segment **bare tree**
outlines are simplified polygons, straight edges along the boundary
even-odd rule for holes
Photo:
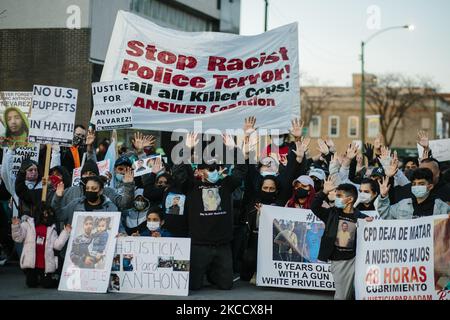
[[[367,87],[366,96],[367,104],[370,110],[376,114],[380,115],[380,129],[387,146],[391,146],[400,123],[408,114],[409,110],[414,107],[426,108],[427,103],[437,95],[437,87],[428,79],[421,77],[412,78],[397,74],[387,74],[378,77],[376,83]]]
[[[318,80],[313,78],[309,78],[307,75],[303,74],[301,76],[302,80],[304,80],[309,84],[305,87],[302,87],[300,91],[301,98],[302,118],[306,126],[310,123],[312,116],[319,115],[331,104],[332,100],[336,96],[332,89],[324,84],[320,84]]]

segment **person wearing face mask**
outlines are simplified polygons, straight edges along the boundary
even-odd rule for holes
[[[60,250],[65,245],[69,238],[71,230],[71,225],[67,224],[58,237],[54,221],[54,212],[49,208],[40,211],[36,219],[28,216],[22,216],[22,223],[16,216],[12,220],[12,237],[15,242],[20,243],[24,243],[20,261],[20,266],[24,271],[26,278],[26,285],[30,288],[34,288],[40,285],[45,288],[56,288],[58,285],[58,281],[54,279],[54,275],[57,270],[57,258],[54,253],[54,250]]]
[[[408,157],[410,158],[405,158],[403,162],[404,164],[403,171],[405,176],[410,180],[412,174],[414,170],[418,168],[419,166],[418,158],[416,157]]]
[[[359,194],[356,208],[361,211],[372,211],[376,210],[377,206],[377,199],[379,192],[379,187],[377,182],[371,179],[367,178],[362,180],[360,186],[359,190]]]
[[[312,179],[314,182],[314,188],[316,193],[320,192],[322,190],[324,181],[325,181],[326,176],[325,171],[319,168],[312,168],[309,173],[309,175]]]
[[[61,161],[61,165],[65,167],[69,172],[72,178],[73,169],[81,167],[83,157],[86,152],[86,128],[80,124],[75,125],[73,141],[71,147],[60,147]]]
[[[145,228],[148,209],[150,208],[150,201],[143,196],[143,189],[137,189],[135,192],[135,198],[133,204],[133,208],[124,211],[122,217],[121,226],[118,231],[121,233],[126,232],[129,236],[137,231],[142,232]]]
[[[394,204],[390,203],[388,195],[390,187],[388,179],[383,179],[382,183],[379,182],[380,190],[380,195],[378,203],[378,211],[382,219],[390,220],[391,219],[411,219],[426,216],[447,214],[450,213],[450,206],[437,197],[432,191],[434,187],[433,182],[433,173],[428,168],[419,168],[414,170],[410,180],[412,181],[411,188],[412,197],[404,199]]]
[[[279,187],[275,176],[266,176],[263,180],[260,190],[255,202],[251,203],[247,206],[247,214],[249,234],[246,246],[245,246],[240,273],[241,280],[246,281],[250,281],[250,283],[255,284],[256,282],[257,255],[258,239],[260,211],[262,205],[281,206],[277,198]]]
[[[202,287],[205,274],[209,281],[220,289],[227,290],[233,287],[233,269],[231,245],[233,237],[233,221],[232,194],[234,190],[240,186],[247,172],[247,164],[235,164],[232,174],[219,180],[219,166],[216,162],[198,164],[198,172],[201,180],[196,180],[191,172],[188,176],[186,203],[186,208],[188,219],[188,228],[191,239],[191,268],[189,285],[191,290],[197,290]],[[207,201],[212,193],[214,204]],[[183,166],[192,172],[190,164]],[[239,148],[236,152],[242,152]]]
[[[67,206],[70,202],[83,196],[84,192],[84,187],[89,177],[95,176],[99,177],[99,170],[96,162],[92,160],[86,160],[81,170],[81,183],[77,186],[70,186],[70,183],[66,185],[64,181],[64,190],[63,197],[59,199],[61,208]],[[123,194],[119,194],[114,188],[108,187],[104,187],[104,195],[112,201],[121,211],[132,208],[134,197],[134,182],[131,169],[130,168],[124,176],[123,185]],[[56,199],[54,197],[51,204],[54,208]]]
[[[310,176],[303,175],[296,179],[293,183],[293,193],[291,199],[286,203],[286,207],[306,209],[310,209],[311,205],[316,193],[314,187],[314,183]]]
[[[103,212],[115,212],[119,211],[117,207],[109,198],[104,196],[104,184],[102,179],[97,176],[92,176],[87,178],[84,188],[84,193],[82,197],[73,200],[63,207],[61,205],[61,201],[64,191],[64,185],[61,183],[58,185],[52,205],[57,215],[57,220],[67,224],[72,222],[74,211],[87,212],[96,211]]]
[[[286,159],[289,152],[289,134],[285,134],[281,135],[271,136],[271,144],[267,146],[266,151],[266,155],[270,155],[274,153],[277,149],[276,153],[278,157]]]
[[[133,236],[137,236],[158,237],[172,237],[170,232],[163,228],[164,222],[164,217],[162,209],[158,207],[151,207],[148,211],[146,218],[146,222],[145,227],[141,233],[141,231],[137,231],[131,235]]]
[[[355,267],[356,245],[356,236],[357,220],[363,218],[371,222],[373,219],[362,213],[353,206],[358,196],[358,192],[355,186],[351,184],[342,184],[336,187],[336,177],[330,176],[324,183],[323,191],[319,192],[314,199],[311,208],[312,212],[321,220],[325,223],[325,230],[321,239],[318,260],[323,261],[331,260],[331,265],[330,269],[335,281],[336,292],[334,298],[337,300],[345,300],[354,299],[354,281]],[[336,190],[335,206],[330,208],[323,207],[323,203],[329,193],[334,190]]]

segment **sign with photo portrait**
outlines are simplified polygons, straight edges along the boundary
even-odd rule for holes
[[[334,280],[329,269],[330,264],[318,260],[319,251],[321,238],[324,232],[325,226],[310,210],[262,205],[259,220],[258,254],[257,261],[257,285],[261,286],[334,291]]]
[[[150,237],[119,237],[117,243],[112,265],[110,279],[109,291],[116,292],[183,296],[188,296],[189,286],[190,254],[190,238]]]
[[[73,217],[72,226],[72,230],[68,244],[62,272],[58,290],[65,291],[87,292],[100,293],[106,293],[108,287],[111,269],[120,220],[121,212],[75,212]]]

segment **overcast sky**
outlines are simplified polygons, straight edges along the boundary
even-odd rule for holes
[[[379,36],[369,43],[366,50],[366,72],[381,74],[391,72],[406,74],[411,76],[418,75],[429,77],[440,86],[442,92],[450,92],[450,0],[370,0],[269,0],[269,9],[268,30],[292,22],[299,22],[300,71],[306,74],[308,78],[316,78],[323,84],[342,86],[351,86],[351,73],[360,73],[360,43],[378,30],[368,28],[368,22],[373,22],[375,15],[367,13],[368,8],[375,5],[380,14],[380,28],[414,23],[416,29],[412,32],[405,29],[393,30]],[[258,34],[264,32],[264,0],[241,0],[241,34],[246,35]]]

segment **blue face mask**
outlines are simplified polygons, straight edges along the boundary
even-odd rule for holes
[[[115,178],[118,182],[123,182],[124,175],[122,174],[117,174],[116,173]]]
[[[428,196],[429,192],[427,189],[427,186],[412,186],[411,189],[413,195],[417,198],[423,198],[427,196]]]
[[[219,174],[217,170],[216,170],[212,172],[208,172],[208,176],[207,180],[212,183],[216,183],[219,179]]]
[[[271,176],[276,176],[279,174],[277,173],[276,173],[268,171],[262,171],[264,172],[260,172],[260,174],[262,177]]]
[[[344,203],[342,198],[340,198],[336,197],[335,202],[335,207],[341,209],[343,209],[347,206]]]

